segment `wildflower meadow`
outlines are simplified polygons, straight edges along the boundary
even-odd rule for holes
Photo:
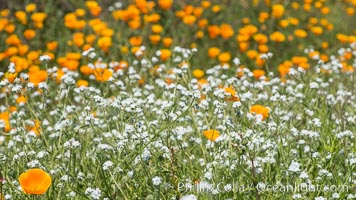
[[[0,0],[0,200],[87,200],[168,199],[172,200],[295,199],[309,200],[356,199],[356,0],[45,0]]]

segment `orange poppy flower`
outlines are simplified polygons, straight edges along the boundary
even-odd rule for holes
[[[22,56],[23,56],[28,52],[29,48],[29,46],[27,45],[20,45],[18,48],[18,53]]]
[[[206,9],[206,8],[210,7],[211,3],[212,2],[206,0],[201,2],[201,6]]]
[[[31,15],[31,19],[35,22],[41,23],[47,18],[47,14],[43,12],[38,12],[36,13],[35,13]]]
[[[24,34],[24,37],[28,40],[30,40],[36,36],[36,31],[31,29],[26,29],[23,34]]]
[[[230,95],[230,96],[229,98],[225,98],[226,101],[238,101],[240,100],[238,96],[237,98],[236,91],[233,86],[228,86],[230,87],[226,87],[225,86],[224,91]]]
[[[144,21],[150,23],[155,23],[159,21],[161,17],[160,16],[159,14],[153,13],[154,14],[146,15],[144,17]],[[115,12],[114,10],[113,14]]]
[[[17,46],[21,44],[21,40],[20,39],[17,35],[13,34],[14,35],[11,35],[7,38],[5,42],[6,42],[6,44],[14,46]]]
[[[103,69],[99,68],[97,69],[96,69],[94,73],[95,77],[98,82],[105,82],[107,81],[112,77],[113,73],[110,69]]]
[[[285,28],[289,25],[289,21],[286,19],[282,20],[279,22],[279,25],[283,28]]]
[[[264,120],[268,117],[269,111],[269,109],[268,108],[261,105],[253,105],[252,107],[251,105],[250,112],[251,113],[253,113],[262,115],[263,118],[261,119]]]
[[[194,69],[192,73],[194,77],[198,79],[202,78],[204,75],[205,74],[203,70],[199,69],[195,69],[195,71]]]
[[[43,169],[36,168],[34,169],[30,169],[20,175],[19,180],[20,185],[24,193],[29,194],[33,194],[38,195],[43,194],[47,191],[51,184],[52,180],[49,174],[42,170]]]
[[[18,52],[18,51],[17,47],[10,47],[8,48],[7,48],[5,52],[4,52],[6,56],[6,57],[10,57],[17,54]]]
[[[255,35],[254,34],[253,39],[259,44],[264,44],[268,42],[268,37],[265,35],[261,33],[259,33]]]
[[[5,31],[10,34],[14,32],[16,28],[17,27],[13,24],[9,24],[5,26]]]
[[[171,55],[171,51],[168,49],[162,49],[160,50],[161,54],[160,57],[161,61],[166,61]]]
[[[27,97],[26,97],[22,95],[20,96],[16,99],[16,102],[20,105],[24,105],[27,101]]]
[[[87,87],[89,86],[89,82],[86,80],[81,79],[79,80],[78,80],[76,84],[77,86],[78,87],[82,87],[80,86]]]
[[[220,31],[221,35],[224,39],[228,39],[234,35],[234,31],[231,25],[229,24],[221,24],[220,27]]]
[[[85,39],[87,43],[92,44],[93,44],[96,38],[96,35],[94,34],[90,34],[86,36]]]
[[[76,60],[72,59],[67,59],[66,63],[64,64],[64,68],[65,67],[69,70],[73,71],[77,70],[77,69],[79,66],[80,62]]]
[[[80,72],[84,74],[85,75],[89,75],[94,74],[95,70],[86,65],[84,65],[80,67]]]
[[[66,55],[67,60],[68,59],[79,60],[81,57],[81,53],[75,52],[67,52]]]
[[[94,1],[86,1],[85,4],[87,8],[88,8],[90,12],[93,16],[97,16],[99,15],[101,11],[101,7],[99,6],[98,2]]]
[[[208,139],[214,142],[220,135],[219,131],[215,130],[207,130],[203,131],[204,136]]]
[[[170,47],[173,42],[173,39],[169,37],[166,37],[162,39],[162,42],[165,48],[166,46],[166,48]]]
[[[189,25],[190,26],[194,24],[196,20],[196,17],[193,15],[185,15],[183,18],[183,23]]]
[[[218,5],[214,5],[212,8],[212,12],[217,13],[221,10],[220,6]]]
[[[212,25],[208,26],[208,33],[210,38],[213,39],[217,37],[217,35],[218,37],[220,33],[220,29],[219,26],[215,25]]]
[[[81,17],[83,17],[85,14],[85,10],[83,9],[79,9],[81,8],[75,10],[75,12],[76,16]]]
[[[220,54],[220,49],[216,47],[212,47],[208,49],[208,55],[210,58],[214,58]]]
[[[222,63],[224,64],[229,62],[231,58],[231,56],[229,52],[225,52],[221,53],[218,57],[218,60]]]
[[[84,40],[84,34],[80,32],[76,32],[78,33],[74,33],[73,36],[73,43],[77,46],[79,47],[83,45],[85,41]]]
[[[52,42],[48,42],[47,41],[46,46],[49,51],[52,51],[56,49],[58,45],[58,42],[56,41],[50,41]]]
[[[260,53],[267,53],[269,50],[268,46],[263,44],[259,45],[258,44],[258,49]]]
[[[25,8],[26,12],[33,12],[36,8],[36,4],[32,3],[27,5],[26,6]]]
[[[320,35],[324,32],[323,31],[322,27],[318,26],[313,27],[311,28],[311,32],[315,34],[316,35]]]
[[[133,36],[129,38],[129,43],[133,46],[140,46],[141,45],[143,40],[141,36]]]
[[[307,32],[302,29],[297,29],[294,31],[294,35],[299,38],[305,38],[307,36]]]
[[[22,11],[17,11],[15,12],[15,16],[23,25],[27,24],[27,19],[26,12]]]
[[[325,15],[329,14],[330,10],[331,9],[327,7],[323,7],[322,9],[321,7],[321,12],[324,16]]]
[[[266,61],[266,59],[261,58],[260,54],[259,53],[256,57],[255,64],[259,67],[263,67],[265,65]]]
[[[173,3],[173,0],[158,0],[158,4],[161,9],[163,10],[167,10],[171,8]]]
[[[259,18],[258,19],[260,23],[264,23],[269,17],[269,13],[265,12],[261,12],[259,15]]]
[[[112,38],[110,37],[103,37],[99,38],[99,39],[97,43],[100,48],[104,51],[108,51],[112,44]]]
[[[249,47],[249,43],[247,42],[243,42],[239,43],[239,49],[241,52],[245,52]]]
[[[265,71],[260,69],[255,69],[253,72],[253,74],[256,79],[261,79],[259,78],[265,75]]]
[[[47,71],[43,70],[37,70],[39,71],[35,71],[31,72],[31,71],[28,73],[29,77],[29,81],[31,82],[37,87],[40,82],[44,82],[47,78]]]
[[[272,6],[272,16],[276,18],[281,18],[284,13],[285,9],[283,5],[279,4],[276,4]]]
[[[352,7],[348,7],[347,9],[346,7],[346,12],[348,16],[353,16],[355,13],[355,9]]]
[[[270,39],[275,42],[284,42],[286,38],[284,34],[278,31],[273,32],[270,36]]]
[[[155,45],[158,44],[161,39],[161,36],[156,34],[154,35],[150,35],[149,38],[151,42],[151,43]]]
[[[158,34],[162,32],[163,31],[163,27],[162,26],[158,24],[155,24],[151,26],[151,31],[156,34]]]
[[[139,19],[137,20],[130,20],[128,23],[129,27],[134,30],[138,29],[141,25],[141,21]]]
[[[197,31],[195,35],[195,37],[199,39],[204,37],[204,32],[202,31]],[[194,48],[193,46],[192,48]]]
[[[290,67],[287,66],[283,64],[281,64],[278,66],[278,70],[279,72],[281,77],[285,77],[285,75],[289,73]]]
[[[302,63],[306,63],[308,62],[308,58],[303,56],[293,56],[291,60],[293,64],[297,65],[298,66]]]
[[[200,19],[198,22],[198,27],[201,29],[205,28],[208,24],[208,20],[206,19]]]
[[[103,29],[100,33],[101,35],[105,37],[106,35],[106,37],[110,37],[114,34],[114,30],[109,28],[105,28],[107,29]]]
[[[11,127],[10,126],[10,120],[9,113],[7,110],[6,112],[0,113],[0,121],[3,121],[5,125],[4,130],[4,132],[6,132],[10,131]]]

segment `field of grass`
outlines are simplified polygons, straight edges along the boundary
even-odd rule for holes
[[[42,1],[17,0],[0,2],[0,200],[67,199],[119,200],[124,199],[170,199],[185,200],[208,199],[311,199],[315,200],[338,199],[356,199],[356,4],[355,0],[159,0],[101,0],[73,1],[54,0]]]

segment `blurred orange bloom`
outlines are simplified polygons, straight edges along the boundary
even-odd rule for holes
[[[31,19],[35,22],[41,22],[41,23],[47,18],[47,14],[43,12],[36,12],[38,13],[34,13],[31,15]]]
[[[220,27],[220,32],[221,36],[225,39],[228,39],[234,35],[234,31],[231,25],[229,24],[221,24]]]
[[[89,86],[89,82],[85,80],[81,79],[79,80],[78,80],[76,84],[77,86],[78,87],[82,87],[80,86],[87,87]]]
[[[161,49],[160,52],[161,53],[160,56],[161,61],[166,61],[171,55],[171,51],[168,49]]]
[[[216,47],[212,47],[208,49],[208,55],[210,58],[214,58],[220,54],[220,49]]]
[[[99,68],[97,69],[96,69],[94,73],[95,77],[98,82],[105,82],[107,81],[112,77],[113,73],[110,69],[103,69]]]
[[[36,10],[36,4],[32,3],[27,5],[26,6],[25,8],[26,12],[32,12]]]
[[[156,34],[158,34],[162,32],[163,31],[163,27],[161,25],[157,24],[153,24],[151,27],[151,31]]]
[[[278,19],[282,17],[284,13],[285,9],[283,5],[279,4],[275,4],[273,5],[272,6],[272,16]]]
[[[47,41],[46,46],[49,51],[52,51],[56,49],[58,45],[58,42],[56,41],[50,41],[52,42],[48,42]]]
[[[194,69],[192,73],[194,77],[198,79],[202,78],[204,75],[205,74],[203,70],[199,69],[195,69],[195,71]]]
[[[320,35],[324,32],[323,31],[322,27],[318,26],[313,27],[311,28],[311,32],[315,34],[316,35]]]
[[[162,39],[162,42],[165,48],[166,46],[166,48],[170,47],[173,42],[173,39],[169,37],[166,37]]]
[[[238,96],[236,95],[236,91],[233,86],[228,86],[230,87],[225,87],[224,90],[226,93],[230,94],[230,97],[229,98],[225,98],[226,101],[238,101],[240,100]]]
[[[307,36],[307,32],[302,29],[297,29],[294,31],[294,35],[299,38],[305,38]]]
[[[259,34],[255,34],[253,37],[254,40],[259,44],[264,44],[268,42],[268,37],[265,35],[261,33],[257,33]]]
[[[196,20],[196,17],[193,15],[185,15],[183,18],[183,23],[189,25],[190,26],[194,24]]]
[[[32,70],[34,71],[29,71],[28,76],[29,74],[29,81],[33,83],[36,86],[38,86],[39,83],[42,82],[46,81],[47,77],[47,71],[43,70]]]
[[[129,38],[129,43],[133,46],[140,46],[141,45],[143,40],[141,36],[133,36]]]
[[[150,35],[149,38],[151,42],[151,43],[155,45],[158,44],[161,39],[161,36],[156,34],[154,35]]]
[[[225,52],[221,53],[218,57],[218,60],[222,63],[224,64],[229,62],[231,58],[231,56],[229,52]]]
[[[261,79],[259,78],[265,75],[265,71],[260,69],[255,69],[253,72],[253,74],[256,79]]]
[[[102,37],[98,39],[97,43],[100,48],[104,51],[108,51],[109,47],[110,48],[112,44],[112,38],[110,37]]]
[[[39,195],[43,194],[47,191],[51,184],[52,180],[49,174],[42,170],[43,169],[36,168],[34,169],[30,169],[20,175],[19,180],[20,185],[24,193],[28,194],[32,194]]]
[[[219,131],[215,130],[207,130],[203,131],[204,136],[208,139],[214,142],[220,135]]]
[[[21,44],[21,40],[20,39],[17,35],[13,34],[11,35],[7,38],[5,42],[6,42],[6,44],[13,46],[17,46]]]
[[[84,65],[80,67],[80,72],[84,74],[85,75],[89,75],[94,74],[95,70],[86,65]]]
[[[278,31],[274,31],[276,32],[273,32],[270,36],[271,41],[278,42],[284,42],[286,38],[284,34]]]
[[[22,11],[16,11],[15,13],[15,17],[23,24],[25,24],[23,25],[27,24],[27,17],[26,12]]]
[[[86,1],[85,4],[87,8],[88,8],[90,12],[93,16],[97,16],[99,15],[101,11],[101,7],[99,6],[98,2],[90,0],[91,1]]]
[[[250,112],[250,113],[261,114],[263,116],[262,120],[264,120],[268,117],[269,113],[269,109],[268,108],[261,105],[253,105],[252,107],[251,105]]]
[[[219,26],[215,25],[212,25],[208,26],[208,33],[210,38],[213,39],[217,37],[217,35],[218,37],[220,33],[220,29]]]
[[[4,130],[2,131],[7,132],[9,132],[11,128],[10,125],[9,112],[7,111],[0,113],[0,121],[4,121],[3,122],[5,126],[4,125]]]
[[[168,10],[172,7],[173,1],[174,0],[158,0],[158,4],[161,9],[164,10]]]

